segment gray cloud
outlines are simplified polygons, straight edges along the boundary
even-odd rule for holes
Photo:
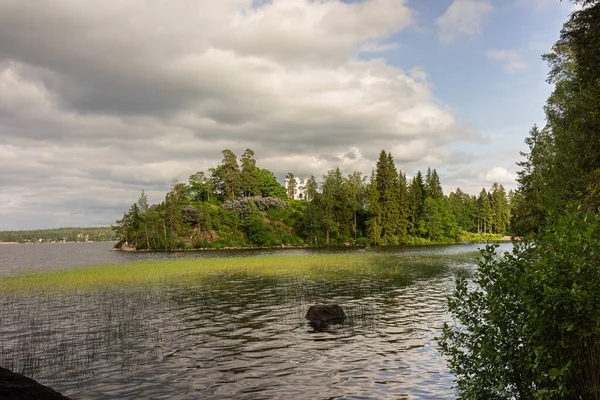
[[[368,0],[357,2],[293,0],[266,2],[254,7],[251,0],[207,0],[200,2],[154,3],[141,0],[105,2],[52,0],[42,6],[30,2],[0,0],[0,202],[0,230],[65,225],[106,225],[114,221],[146,189],[151,202],[159,202],[174,178],[185,180],[190,174],[219,164],[222,149],[229,148],[239,155],[247,148],[255,150],[259,166],[270,169],[280,178],[287,172],[318,176],[339,165],[344,172],[359,170],[368,174],[382,148],[392,152],[403,169],[409,170],[442,163],[464,163],[466,158],[444,147],[460,140],[481,140],[477,133],[457,121],[452,110],[436,99],[423,69],[404,71],[380,59],[360,60],[355,55],[375,43],[387,43],[391,36],[412,24],[414,14],[403,0]]]

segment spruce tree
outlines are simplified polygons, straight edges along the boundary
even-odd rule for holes
[[[367,221],[366,223],[369,241],[373,244],[376,245],[380,244],[381,229],[382,223],[382,205],[380,201],[380,193],[378,189],[374,169],[372,171],[369,184],[367,185],[366,192]]]
[[[425,195],[425,189],[422,175],[419,170],[408,187],[408,202],[407,200],[408,208],[408,233],[412,236],[416,237],[420,235],[419,224],[423,215]]]

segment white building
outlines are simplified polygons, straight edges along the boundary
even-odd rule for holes
[[[296,184],[295,191],[294,196],[293,194],[293,199],[300,200],[305,200],[306,198],[306,187],[308,179],[309,178],[304,178],[304,180],[299,179],[301,178],[295,177]],[[289,191],[288,187],[289,183],[289,179],[285,178],[285,188]]]

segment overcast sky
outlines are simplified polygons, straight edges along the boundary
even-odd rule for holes
[[[410,177],[418,171],[436,167],[446,192],[459,188],[474,195],[495,181],[514,189],[517,155],[532,124],[544,125],[543,105],[551,89],[545,82],[547,67],[540,57],[555,41],[572,5],[558,0],[253,0],[44,0],[0,0],[0,230],[110,225],[146,190],[151,204],[160,202],[174,180],[185,181],[191,174],[218,165],[226,148],[240,156],[247,147],[254,150],[259,166],[273,171],[281,181],[286,172],[319,177],[338,165],[346,174],[356,170],[369,174],[381,149],[392,152],[398,167]]]

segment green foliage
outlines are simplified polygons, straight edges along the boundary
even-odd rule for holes
[[[273,197],[283,199],[287,198],[287,194],[286,190],[282,185],[278,183],[276,177],[271,171],[264,169],[257,168],[259,178],[260,188],[260,192],[261,196],[266,197]]]
[[[186,205],[180,208],[182,209],[180,210],[182,218],[183,223],[190,225],[196,224],[199,220],[199,213],[198,209],[192,206]]]
[[[45,242],[60,242],[64,241],[68,242],[103,241],[117,241],[117,236],[111,227],[90,227],[86,228],[67,227],[65,228],[32,230],[14,231],[0,231],[0,242],[34,243]]]
[[[192,201],[210,201],[214,191],[214,186],[213,181],[208,178],[203,171],[195,173],[189,177],[189,184],[191,197]]]
[[[394,245],[421,242],[432,243],[457,241],[464,230],[477,231],[474,215],[481,211],[472,198],[457,190],[460,195],[451,201],[443,194],[437,171],[429,169],[425,183],[419,171],[408,185],[405,173],[397,169],[392,154],[382,151],[369,184],[359,171],[345,176],[339,168],[328,171],[319,186],[313,175],[306,182],[304,200],[288,199],[296,189],[293,183],[286,188],[279,184],[271,171],[257,167],[253,150],[247,149],[242,156],[240,170],[235,154],[230,150],[224,150],[222,164],[210,169],[210,178],[202,171],[190,176],[188,183],[175,182],[160,204],[150,207],[144,191],[140,197],[114,226],[114,231],[119,240],[139,249],[171,250],[189,248],[214,248],[248,246],[283,246],[307,243],[314,245],[336,245],[359,244]],[[487,196],[489,209],[499,214],[498,207],[506,206],[508,200],[502,186],[496,184]],[[504,225],[497,223],[486,230],[501,230]],[[291,182],[296,182],[293,174],[289,173],[286,178]]]
[[[529,153],[521,152],[521,156],[526,159],[516,164],[522,168],[517,174],[517,180],[519,187],[513,202],[513,217],[511,223],[513,232],[518,235],[523,235],[536,232],[543,226],[549,203],[547,194],[548,183],[552,178],[552,139],[547,129],[540,130],[534,125],[525,141],[529,148]]]
[[[254,158],[254,152],[250,149],[246,149],[241,158],[241,183],[242,193],[245,197],[258,195],[260,190],[260,179],[259,172],[256,166],[256,161]]]
[[[450,368],[455,375],[460,399],[595,399],[600,395],[600,311],[600,218],[597,214],[569,213],[549,223],[548,228],[532,242],[516,243],[511,253],[497,254],[495,245],[482,250],[482,258],[470,284],[465,275],[459,275],[456,288],[448,303],[449,310],[454,318],[454,323],[445,325],[439,342],[442,352],[449,360]]]
[[[475,198],[461,191],[459,187],[455,192],[451,192],[448,198],[448,206],[452,214],[455,215],[458,229],[467,232],[477,232],[477,206]]]
[[[577,3],[588,5],[581,10],[572,13],[564,25],[559,39],[552,48],[552,52],[544,56],[550,67],[548,82],[554,85],[554,89],[546,103],[545,110],[547,125],[541,130],[534,126],[526,141],[530,151],[522,154],[526,160],[518,164],[523,168],[519,173],[519,187],[515,196],[513,230],[520,235],[535,232],[542,228],[548,215],[568,209],[575,210],[581,207],[596,212],[600,206],[600,136],[598,132],[600,125],[600,71],[598,64],[600,57],[600,2],[583,0]]]

